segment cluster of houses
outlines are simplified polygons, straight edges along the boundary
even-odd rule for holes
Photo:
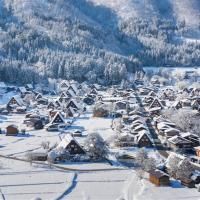
[[[171,108],[178,109],[186,107],[184,108],[190,108],[197,111],[200,111],[200,88],[192,88],[188,89],[186,88],[182,90],[178,91],[171,88],[165,88],[151,87],[139,86],[141,87],[137,88],[139,95],[141,95],[142,101],[143,101],[143,105],[147,108],[147,110],[150,114],[151,115],[159,115],[162,109],[167,108]]]
[[[167,144],[172,150],[177,151],[188,152],[193,150],[194,148],[199,146],[200,144],[200,137],[194,134],[187,132],[189,133],[183,133],[178,129],[174,123],[168,120],[161,117],[157,117],[159,118],[154,118],[155,126],[155,128],[158,134],[163,140],[166,146]]]
[[[62,125],[66,125],[66,118],[72,118],[76,116],[81,112],[83,108],[80,104],[82,100],[79,95],[79,90],[76,82],[71,83],[67,81],[62,81],[59,85],[59,90],[56,95],[45,95],[38,91],[34,89],[34,87],[30,84],[28,84],[24,87],[20,87],[16,90],[14,95],[10,97],[10,98],[6,105],[1,106],[0,110],[1,114],[10,114],[8,113],[17,114],[26,114],[24,122],[27,126],[32,127],[36,129],[42,129],[45,125],[47,130],[52,131],[58,130],[58,127]],[[15,135],[19,132],[17,129],[13,135]]]

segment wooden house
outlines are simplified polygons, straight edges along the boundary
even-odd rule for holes
[[[24,103],[21,97],[17,96],[15,96],[11,97],[11,98],[7,104],[7,108],[12,110],[12,108],[20,107],[24,106]]]
[[[138,131],[140,132],[136,135],[135,136],[135,143],[139,148],[146,147],[150,147],[152,146],[152,142],[148,135],[148,133],[145,129],[144,131]]]
[[[157,170],[151,170],[149,173],[149,181],[156,185],[157,186],[168,186],[170,184],[169,175],[164,172],[160,170],[156,169]]]
[[[173,105],[171,106],[174,108],[178,110],[178,109],[182,108],[182,103],[179,101],[175,101]]]
[[[57,148],[60,149],[58,148],[62,148],[66,150],[71,154],[69,155],[85,154],[85,151],[84,150],[74,137],[73,138],[70,134],[66,134],[65,136],[60,143]]]
[[[171,147],[174,151],[181,150],[191,150],[193,147],[193,143],[190,141],[186,139],[181,137],[182,136],[173,136],[175,137],[170,137],[172,138],[168,139],[168,143],[169,147]]]
[[[55,109],[57,106],[55,102],[51,101],[51,103],[50,101],[47,107],[47,109]]]
[[[60,84],[60,88],[59,86],[60,90],[61,91],[66,91],[67,90],[69,86],[69,82],[67,80],[63,80]]]
[[[157,108],[155,107],[159,108],[163,108],[163,106],[161,102],[156,98],[155,98],[149,107],[149,109],[153,108]]]
[[[60,124],[65,123],[65,121],[61,113],[59,112],[57,112],[52,119],[50,123],[51,124]]]
[[[48,99],[44,98],[39,98],[41,99],[37,99],[37,104],[44,105],[48,105]]]
[[[17,135],[19,131],[17,126],[13,125],[9,125],[6,129],[6,135],[9,136],[16,136]]]
[[[193,143],[193,147],[195,147],[200,145],[200,137],[196,135],[189,132],[185,133],[183,133],[179,134],[182,135],[180,136],[192,142]]]
[[[200,105],[198,101],[199,100],[193,100],[191,104],[192,109],[197,110],[199,109]]]
[[[79,105],[78,104],[75,100],[71,99],[67,104],[66,108],[72,107],[73,108],[77,110],[79,109]]]
[[[98,93],[98,92],[94,87],[92,90],[91,88],[90,94],[92,94],[97,95]]]

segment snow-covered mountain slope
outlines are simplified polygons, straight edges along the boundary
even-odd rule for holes
[[[120,18],[125,19],[132,17],[140,18],[148,20],[150,20],[155,17],[158,17],[162,19],[172,19],[181,21],[185,20],[186,24],[190,26],[198,27],[200,22],[200,1],[198,0],[87,0],[92,2],[97,5],[103,5],[114,10]]]
[[[20,74],[22,69],[24,69],[23,73],[27,73],[27,66],[31,66],[31,72],[37,73],[30,79],[36,76],[62,78],[71,78],[83,81],[89,79],[94,82],[116,83],[127,77],[127,72],[134,72],[142,69],[141,65],[182,65],[180,66],[200,65],[200,52],[199,43],[195,42],[200,38],[199,23],[200,0],[33,0],[0,0],[2,9],[0,13],[0,60],[1,72],[8,74],[1,79],[11,80],[10,73],[6,69],[12,69],[14,73]],[[21,75],[11,78],[20,79]],[[185,42],[189,38],[191,42]]]

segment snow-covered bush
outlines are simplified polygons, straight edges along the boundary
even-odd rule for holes
[[[58,157],[58,155],[56,151],[54,150],[53,150],[49,152],[48,155],[47,160],[50,165],[53,163],[55,163],[55,162]]]
[[[111,136],[111,137],[107,139],[106,143],[111,147],[133,147],[134,145],[134,137],[133,137],[129,135],[117,134],[113,136]]]
[[[103,104],[99,104],[99,103],[95,105],[93,109],[93,117],[108,117],[109,113],[109,109]]]
[[[188,87],[189,85],[187,81],[177,81],[176,83],[177,89],[178,87],[181,91],[182,90]]]
[[[92,159],[96,160],[101,159],[106,157],[108,150],[105,142],[101,136],[97,133],[93,133],[89,134],[85,140],[84,144],[84,148],[87,153]]]
[[[180,179],[185,178],[190,178],[192,174],[192,173],[194,170],[194,168],[191,163],[189,159],[187,158],[183,159],[185,160],[180,161],[178,165],[178,169],[176,175],[176,177]]]
[[[175,123],[177,127],[183,131],[184,132],[191,132],[197,135],[200,135],[200,127],[199,123],[200,117],[195,115],[189,110],[182,108],[183,109],[176,110],[176,112],[172,109],[167,109],[162,112],[163,116],[167,118],[171,121]]]
[[[70,153],[65,149],[61,147],[60,148],[56,148],[52,150],[48,153],[48,155],[47,160],[49,164],[54,163],[59,160],[61,161],[62,160],[69,160],[70,158]]]
[[[41,142],[41,147],[44,149],[48,150],[50,146],[50,142],[48,141],[45,141]]]
[[[143,170],[148,172],[149,171],[156,169],[156,162],[154,158],[149,157],[147,152],[144,148],[140,148],[142,149],[139,149],[136,155],[135,160],[135,161],[139,167]]]
[[[172,154],[170,155],[169,156],[167,160],[167,164],[168,172],[171,176],[176,177],[176,175],[178,171],[178,165],[180,162],[182,160],[173,154]]]

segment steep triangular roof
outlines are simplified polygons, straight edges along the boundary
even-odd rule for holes
[[[66,90],[69,86],[69,82],[67,80],[63,80],[60,84],[60,88],[66,88]]]
[[[78,90],[75,84],[71,84],[68,88],[67,91],[70,90],[72,90],[76,95],[78,92]]]
[[[22,98],[17,95],[16,95],[12,97],[11,98],[7,104],[8,104],[14,99],[16,102],[18,106],[24,106],[24,102],[23,102]]]
[[[149,107],[149,110],[151,108],[158,107],[163,108],[163,106],[159,99],[157,98],[155,98]]]
[[[74,107],[75,105],[75,109],[76,107],[78,110],[79,106],[78,103],[75,101],[77,100],[71,99],[68,103],[66,107],[69,108],[70,107]],[[74,106],[73,106],[73,105],[74,105]]]
[[[54,116],[50,123],[52,124],[55,123],[65,123],[65,121],[63,117],[60,112],[57,112]]]
[[[28,92],[27,91],[25,87],[19,87],[18,90],[22,93]]]

